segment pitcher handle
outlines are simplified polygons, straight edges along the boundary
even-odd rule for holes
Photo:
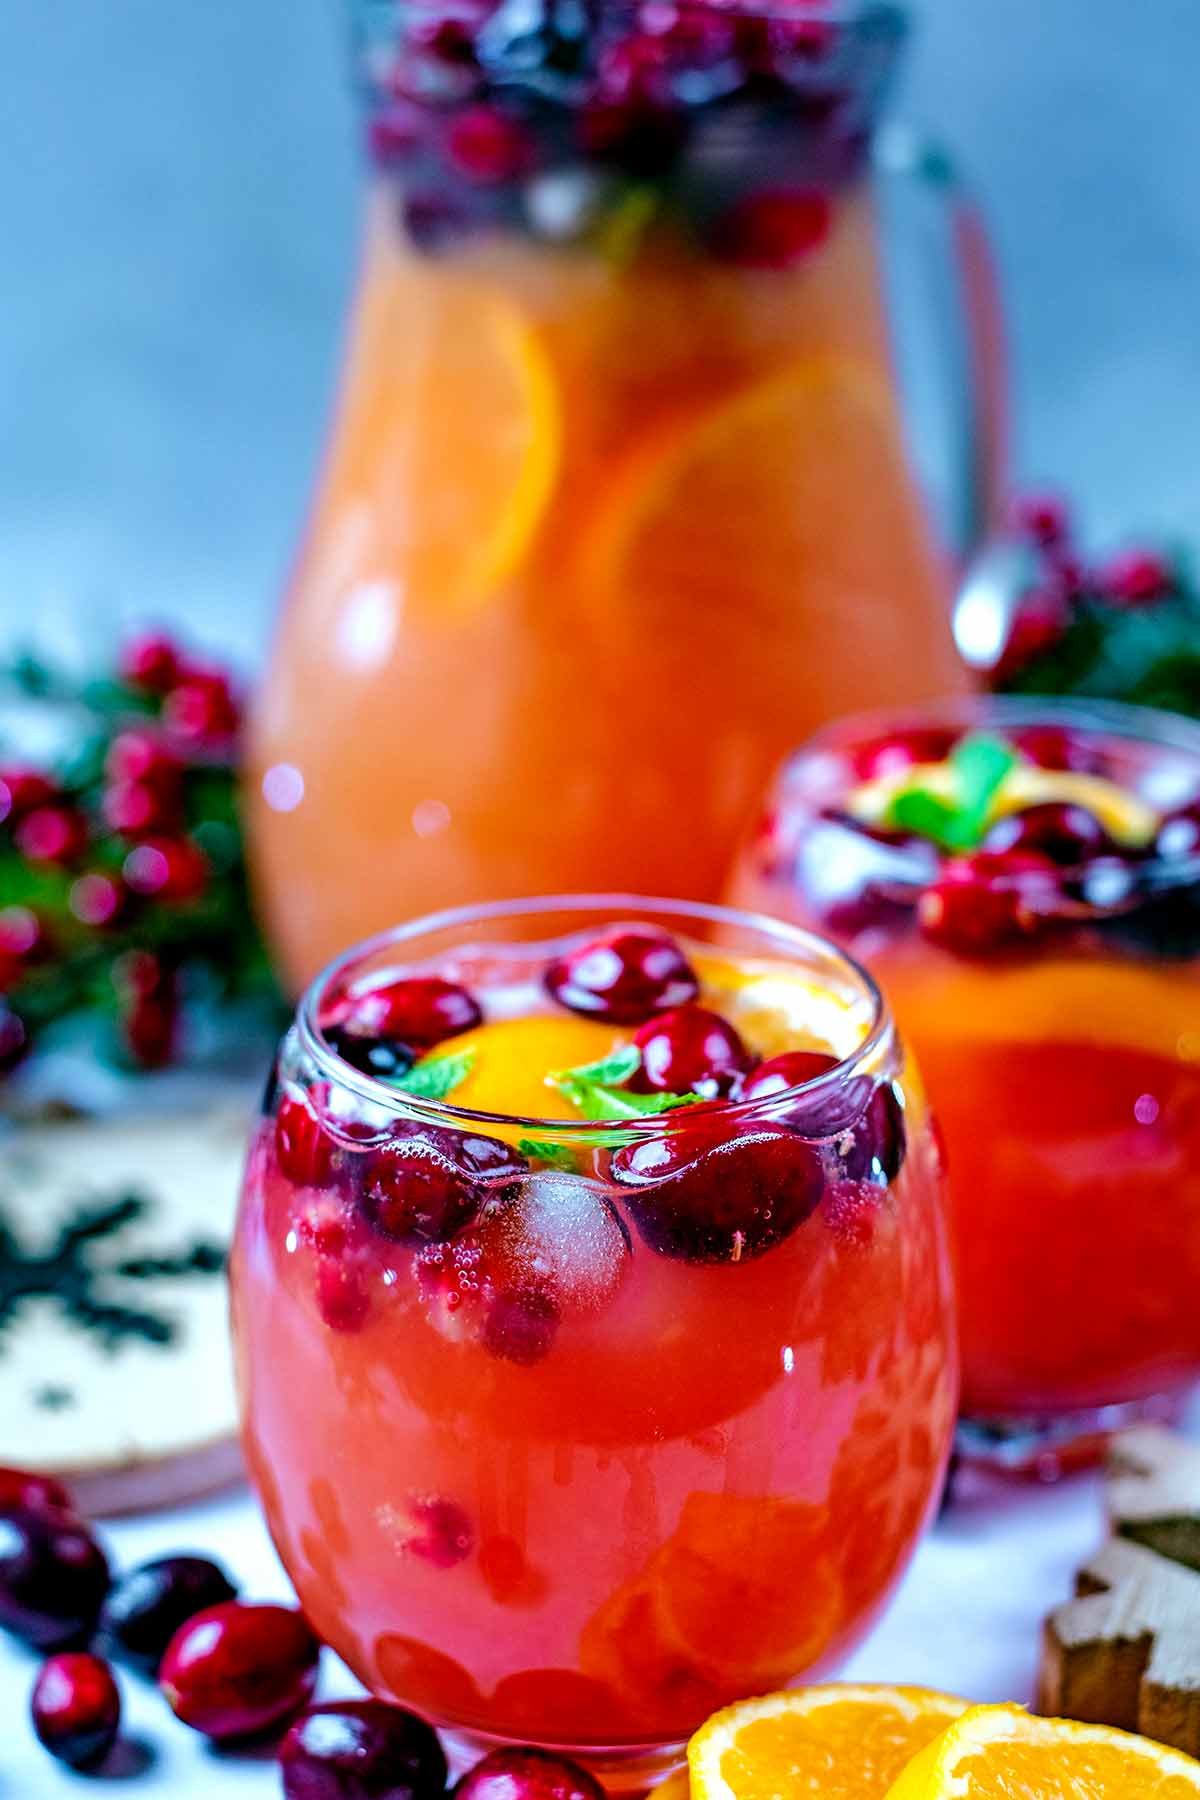
[[[934,196],[945,218],[948,235],[950,279],[940,278],[953,303],[945,335],[952,341],[942,356],[945,398],[955,439],[956,489],[951,505],[952,549],[961,568],[1001,525],[1009,467],[1008,362],[999,282],[990,237],[976,202],[943,146],[903,124],[890,124],[881,131],[875,149],[875,166],[885,175],[918,185]]]

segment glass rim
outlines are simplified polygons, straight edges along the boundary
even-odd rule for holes
[[[904,706],[876,708],[844,715],[818,729],[785,758],[784,770],[826,749],[863,741],[890,729],[950,723],[980,715],[1015,724],[1071,725],[1152,745],[1160,744],[1200,758],[1200,721],[1165,709],[1078,695],[994,694],[983,692]]]
[[[860,961],[825,936],[762,913],[705,902],[613,892],[579,892],[460,905],[425,914],[360,940],[333,958],[311,979],[296,1005],[295,1022],[300,1044],[323,1078],[379,1107],[429,1123],[471,1130],[490,1125],[521,1129],[549,1141],[606,1142],[618,1131],[623,1140],[685,1131],[693,1121],[719,1119],[732,1125],[748,1119],[778,1117],[782,1109],[843,1088],[886,1050],[896,1034],[891,1011],[876,981]],[[611,914],[611,922],[637,922],[641,913],[750,929],[778,942],[782,951],[840,969],[849,976],[869,1008],[869,1017],[858,1045],[825,1072],[802,1083],[749,1100],[714,1100],[636,1119],[574,1120],[478,1110],[406,1094],[345,1061],[328,1041],[319,1024],[319,1007],[332,986],[349,970],[381,952],[457,926],[573,911]]]

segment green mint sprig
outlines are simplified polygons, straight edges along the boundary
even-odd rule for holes
[[[448,1052],[419,1061],[403,1075],[392,1076],[387,1079],[388,1086],[412,1097],[437,1101],[445,1098],[466,1079],[476,1058],[473,1050]]]
[[[522,1138],[516,1143],[518,1152],[533,1161],[560,1172],[575,1173],[577,1166],[577,1159],[574,1151],[564,1145],[540,1139]]]
[[[704,1097],[697,1094],[633,1093],[624,1086],[641,1065],[640,1051],[633,1044],[619,1048],[600,1061],[553,1073],[546,1077],[588,1120],[598,1121],[636,1119],[655,1115],[702,1102]]]
[[[953,793],[950,799],[916,783],[900,790],[893,798],[888,811],[888,823],[934,841],[940,848],[954,852],[970,851],[979,844],[990,822],[991,806],[1000,787],[1020,757],[1007,741],[984,731],[964,736],[949,754]]]

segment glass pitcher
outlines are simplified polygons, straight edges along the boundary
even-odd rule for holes
[[[931,525],[906,441],[881,267],[878,117],[906,30],[899,6],[786,0],[769,12],[705,0],[431,0],[358,2],[358,52],[372,171],[362,271],[331,442],[252,728],[247,800],[260,898],[285,974],[296,983],[361,935],[437,906],[572,886],[712,897],[767,775],[789,747],[834,714],[964,689],[950,628],[951,547]],[[996,470],[995,344],[981,324],[988,298],[971,214],[947,184],[966,326],[939,323],[927,337],[965,347],[963,379],[941,384],[967,416],[950,447],[971,538]]]

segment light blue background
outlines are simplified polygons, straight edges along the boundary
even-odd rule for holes
[[[188,613],[201,634],[249,655],[261,644],[300,518],[320,439],[352,263],[357,176],[340,0],[2,0],[0,17],[0,622],[8,633],[128,615]],[[1200,538],[1200,105],[1200,4],[1191,0],[926,0],[907,78],[906,111],[956,144],[986,201],[1007,283],[1015,358],[1020,469],[1065,481],[1084,499],[1087,522],[1100,540],[1146,525]]]

